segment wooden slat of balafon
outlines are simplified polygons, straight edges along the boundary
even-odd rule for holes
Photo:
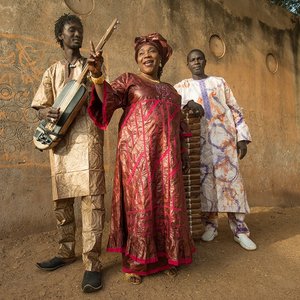
[[[200,169],[201,161],[200,157],[196,155],[191,155],[190,161],[190,165],[192,165],[191,168],[198,168],[198,172],[200,173]]]
[[[187,194],[185,198],[186,200],[186,202],[193,203],[199,203],[199,204],[201,203],[200,196],[196,195],[190,196],[190,198]]]
[[[201,162],[199,157],[193,156],[191,156],[189,162],[191,162],[189,163],[194,165],[196,164],[200,166],[201,166]],[[197,173],[200,175],[200,170],[199,168]],[[188,176],[189,171],[187,174]]]
[[[200,157],[200,148],[187,148],[187,153],[188,151],[189,156],[198,156],[199,159]]]
[[[193,135],[190,137],[185,138],[185,141],[188,143],[200,143],[200,137],[194,134],[195,135]]]
[[[193,187],[185,186],[185,193],[186,197],[191,198],[195,197],[196,198],[200,198],[201,192],[200,183],[200,181],[198,185]]]
[[[197,225],[202,225],[202,223],[201,219],[193,219],[190,221],[190,225],[194,226]]]
[[[190,174],[191,175],[195,175],[200,177],[201,179],[201,175],[199,170],[196,170],[193,168],[190,173]],[[184,176],[186,175],[190,175],[189,174],[184,174]]]
[[[200,177],[197,177],[197,175],[192,177],[186,176],[184,179],[184,181],[185,185],[198,186],[200,186],[200,181],[201,183]]]
[[[193,175],[192,173],[189,177],[187,174],[184,178],[185,185],[186,184],[194,185],[192,184],[195,183],[199,186],[200,186],[200,184],[201,180],[199,175]]]
[[[200,184],[200,180],[186,180],[185,182],[184,180],[184,185],[187,186],[199,186]]]
[[[194,202],[186,201],[186,205],[187,209],[201,209],[201,203],[199,202]]]
[[[201,203],[186,203],[187,207],[187,209],[201,209],[200,204]]]
[[[199,200],[200,202],[200,197],[201,193],[200,192],[200,188],[197,190],[186,190],[185,195],[187,200],[188,199],[192,199],[194,198]]]
[[[190,214],[188,214],[189,221],[196,220],[201,220],[201,214],[194,215]]]
[[[190,203],[199,203],[200,204],[201,203],[200,198],[201,197],[193,197],[195,198],[190,197],[186,197],[186,201]]]
[[[191,132],[200,130],[200,124],[198,123],[193,123],[189,122],[188,125]]]
[[[200,174],[184,174],[183,176],[184,180],[199,180],[200,182]]]
[[[194,208],[192,209],[187,209],[188,214],[192,220],[201,218],[201,210],[198,208]]]
[[[193,146],[193,148],[197,148],[196,147],[200,148],[200,139],[197,137],[189,137],[191,138],[186,138],[185,141],[187,144],[188,145]]]
[[[195,143],[196,141],[200,141],[200,132],[201,134],[200,129],[193,129],[195,130],[191,130],[192,135],[193,136],[189,138],[194,138]]]
[[[187,211],[192,215],[197,214],[201,215],[201,209],[200,208],[196,209],[197,208],[189,209],[188,207]]]
[[[200,182],[197,182],[197,184],[191,184],[191,181],[190,184],[185,184],[185,181],[184,184],[185,192],[193,191],[194,190],[196,191],[200,189]]]
[[[199,168],[190,168],[189,173],[192,174],[199,174],[200,176],[200,172]]]
[[[190,224],[190,228],[193,230],[200,230],[204,227],[203,226],[202,224],[196,224],[191,226]]]
[[[194,187],[190,186],[185,186],[184,188],[186,193],[187,192],[193,192],[197,193],[196,192],[200,193],[200,184],[197,186],[192,186]]]
[[[196,168],[200,169],[200,162],[192,162],[194,161],[190,162],[191,169],[192,168]]]

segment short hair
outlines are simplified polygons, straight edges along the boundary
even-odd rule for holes
[[[55,33],[56,42],[60,44],[61,48],[63,48],[63,41],[58,37],[62,34],[65,24],[71,23],[71,22],[79,24],[83,29],[83,27],[82,23],[79,17],[75,15],[72,15],[68,13],[63,15],[56,20],[55,25],[54,31]]]
[[[206,59],[205,56],[204,52],[202,50],[198,49],[193,49],[190,51],[189,52],[187,55],[187,63],[189,60],[189,56],[194,52],[199,52],[203,55],[204,59]]]

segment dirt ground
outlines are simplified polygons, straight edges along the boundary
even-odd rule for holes
[[[78,242],[77,253],[79,258],[75,263],[52,272],[41,271],[35,267],[35,262],[50,258],[56,251],[56,240],[55,231],[32,235],[16,239],[11,238],[0,240],[0,299],[26,299],[30,300],[39,299],[172,299],[273,299],[300,299],[300,207],[292,208],[252,208],[252,214],[248,216],[247,221],[252,233],[252,237],[258,245],[258,250],[247,252],[234,242],[225,216],[220,216],[219,236],[211,243],[196,242],[197,251],[192,265],[181,268],[177,277],[172,279],[163,274],[158,274],[144,278],[143,283],[139,286],[133,286],[126,282],[120,270],[120,255],[103,252],[104,275],[104,286],[102,290],[93,294],[82,294],[80,287],[83,271],[82,263],[80,259],[80,229],[77,234]],[[107,224],[103,241],[105,246],[107,238],[108,224]]]

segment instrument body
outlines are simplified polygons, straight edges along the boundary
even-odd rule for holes
[[[45,119],[40,122],[34,134],[33,139],[35,145],[38,149],[43,150],[54,148],[61,140],[69,127],[75,118],[77,114],[86,100],[87,94],[87,87],[83,84],[78,84],[78,81],[72,80],[67,83],[61,92],[56,99],[54,103],[53,107],[57,108],[60,107],[60,116],[57,122],[55,123],[48,119]],[[72,95],[71,101],[65,102],[66,97],[70,97]]]
[[[84,83],[88,70],[88,64],[86,63],[78,79],[69,81],[64,87],[63,89],[55,100],[53,106],[55,108],[60,108],[60,118],[55,122],[49,119],[45,119],[40,122],[33,135],[33,141],[36,148],[42,151],[43,150],[54,148],[61,140],[78,113],[85,102],[87,97],[87,88]],[[119,23],[118,19],[114,19],[112,23],[100,41],[95,50],[98,51],[102,49],[116,27]]]

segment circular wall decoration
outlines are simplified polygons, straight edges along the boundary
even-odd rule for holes
[[[223,57],[224,56],[226,51],[226,47],[224,42],[220,36],[216,34],[215,34],[211,36],[209,40],[209,46],[210,50],[215,57],[219,59]]]
[[[94,9],[95,5],[95,1],[93,0],[64,0],[66,6],[76,14],[81,15],[89,15]]]
[[[266,56],[266,65],[269,71],[274,74],[277,72],[278,68],[278,61],[274,54],[270,53],[269,52]]]
[[[1,83],[0,86],[0,100],[8,101],[12,99],[14,95],[14,93],[13,89],[10,85],[3,83]]]

